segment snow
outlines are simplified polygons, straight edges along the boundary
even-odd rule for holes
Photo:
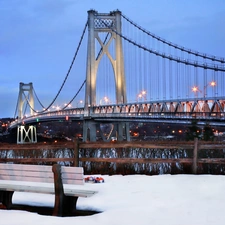
[[[225,219],[224,209],[225,201],[225,177],[221,175],[161,175],[157,176],[135,175],[128,175],[126,176],[118,175],[112,176],[102,176],[106,182],[94,184],[85,183],[86,188],[99,191],[97,194],[89,198],[78,198],[77,208],[84,210],[93,210],[102,211],[102,213],[89,216],[67,217],[58,217],[42,215],[36,213],[19,210],[0,210],[0,224],[3,225],[31,225],[51,225],[74,224],[85,225],[89,224],[94,225],[116,225],[121,224],[138,225],[147,225],[151,224],[158,225],[210,225],[214,224],[219,225],[225,225]],[[53,195],[29,193],[15,192],[13,199],[13,203],[19,204],[24,203],[32,205],[53,206],[54,199]]]

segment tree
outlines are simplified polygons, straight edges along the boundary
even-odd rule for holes
[[[189,128],[186,134],[186,139],[187,141],[191,140],[195,140],[193,139],[196,138],[200,139],[201,137],[201,130],[197,125],[197,121],[195,120],[193,120],[190,127]]]
[[[214,135],[213,130],[209,123],[206,123],[204,128],[203,131],[203,140],[206,141],[213,141],[214,139]]]

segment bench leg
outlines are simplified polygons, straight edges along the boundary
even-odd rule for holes
[[[69,196],[65,196],[64,201],[63,209],[64,215],[70,215],[76,210],[76,206],[78,198],[78,197]]]
[[[71,214],[75,211],[78,197],[69,196],[65,196],[64,194],[60,195],[55,195],[55,203],[53,212],[53,216],[64,216],[73,215]]]
[[[10,209],[12,206],[12,201],[13,193],[15,192],[11,191],[0,191],[0,203],[1,201],[3,205],[8,209]]]

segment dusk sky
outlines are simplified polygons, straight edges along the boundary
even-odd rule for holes
[[[102,0],[14,0],[0,0],[0,112],[0,118],[9,117],[14,117],[19,91],[19,82],[27,83],[32,82],[36,92],[43,102],[48,104],[52,101],[61,86],[69,67],[76,49],[87,19],[87,11],[93,9],[101,13],[106,13],[118,9],[125,15],[139,25],[151,32],[167,40],[182,46],[205,53],[218,56],[225,57],[225,1],[223,0],[156,0],[114,0],[112,1]]]

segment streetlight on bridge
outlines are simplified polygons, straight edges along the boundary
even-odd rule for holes
[[[81,100],[77,102],[77,107],[78,109],[80,105],[81,108],[83,101],[84,100]]]
[[[199,86],[194,86],[192,89],[192,90],[195,94],[195,96],[197,92],[203,93],[203,96],[205,99],[206,95],[206,90],[208,86],[214,87],[215,85],[216,87],[216,82],[214,81],[209,82],[207,85],[204,86],[203,92],[197,87]]]
[[[71,104],[66,103],[65,102],[64,107],[69,108],[73,107],[72,106]]]
[[[109,98],[105,96],[103,99],[100,99],[100,105],[102,105],[102,103],[105,104],[109,104],[110,102]]]
[[[137,96],[137,102],[140,101],[138,100],[143,98],[145,102],[147,99],[146,97],[147,93],[145,90],[142,90]]]

